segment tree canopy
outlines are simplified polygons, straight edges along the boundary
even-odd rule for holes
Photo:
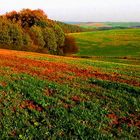
[[[64,40],[68,39],[66,37],[64,28],[65,24],[63,24],[63,25],[58,22],[57,22],[47,18],[49,17],[40,9],[34,10],[28,9],[24,9],[18,12],[16,10],[5,14],[0,17],[0,47],[5,47],[12,49],[28,50],[33,51],[39,51],[43,52],[44,49],[47,53],[63,55],[66,52],[63,50],[71,50],[63,47],[67,47],[67,42],[69,42]],[[72,25],[71,28],[72,27],[71,31],[73,31],[74,27]],[[68,47],[70,48],[70,46],[68,43]],[[69,29],[70,29],[70,25],[69,24]]]

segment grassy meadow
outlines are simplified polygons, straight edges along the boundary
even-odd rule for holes
[[[79,56],[96,56],[115,57],[126,57],[124,56],[131,57],[139,57],[140,55],[140,29],[120,29],[116,30],[98,31],[89,32],[81,33],[70,34],[72,35],[76,38],[77,44],[80,48],[78,53],[76,54]]]
[[[1,117],[0,126],[0,134],[1,140],[10,139],[14,139],[29,140],[34,139],[38,140],[42,139],[77,139],[82,140],[97,139],[101,140],[128,139],[140,139],[140,70],[139,59],[135,59],[129,63],[124,63],[104,61],[98,60],[77,58],[56,56],[36,53],[5,50],[0,49],[0,119]],[[96,52],[99,48],[93,48],[93,37],[98,43],[105,39],[99,37],[100,32],[96,34],[94,33],[90,33],[74,34],[81,42],[81,49],[80,54],[85,55],[89,53],[92,55],[99,55],[100,51]],[[126,32],[137,33],[135,34],[129,34],[137,43],[139,31],[129,30]],[[104,34],[104,38],[107,34],[110,38],[114,31],[109,31]],[[86,54],[82,54],[85,46],[90,47],[86,52]],[[129,46],[123,41],[122,40],[120,44],[126,45],[126,49]],[[104,51],[104,56],[106,56],[105,51],[105,47],[101,47]],[[135,55],[131,50],[128,54]],[[133,48],[136,52],[135,44],[134,44]],[[108,44],[107,39],[104,45]],[[119,48],[121,46],[115,46],[115,48]],[[123,56],[122,51],[119,56]],[[88,44],[84,44],[86,40]],[[128,41],[132,44],[133,41]],[[91,46],[89,42],[92,41]],[[119,34],[122,35],[123,31]],[[121,60],[125,62],[126,60]]]

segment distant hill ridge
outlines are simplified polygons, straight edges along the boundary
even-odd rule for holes
[[[66,22],[66,23],[74,25],[78,25],[80,27],[93,29],[96,28],[109,27],[112,28],[110,27],[115,28],[119,27],[126,28],[136,28],[134,27],[139,28],[140,26],[140,22]]]

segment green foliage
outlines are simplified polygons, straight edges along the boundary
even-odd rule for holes
[[[26,139],[24,140],[41,139],[81,139],[85,140],[96,139],[103,140],[126,139],[133,139],[140,140],[139,128],[140,100],[140,89],[139,84],[140,78],[140,66],[135,64],[125,64],[113,62],[105,62],[96,60],[53,56],[34,53],[28,53],[16,51],[0,50],[0,73],[0,119],[1,117],[0,126],[0,137],[2,140],[9,139]]]
[[[0,44],[2,45],[6,45],[12,47],[14,49],[20,49],[22,47],[23,43],[23,37],[22,39],[23,35],[23,32],[21,28],[21,27],[16,24],[14,24],[9,21],[5,19],[1,19],[0,24]]]
[[[81,32],[90,31],[87,29],[83,28],[76,25],[72,25],[61,22],[57,21],[57,23],[62,29],[65,33],[72,33]]]
[[[36,26],[32,26],[30,30],[30,35],[32,39],[33,40],[35,45],[39,46],[39,48],[43,48],[45,45],[45,41],[44,40],[42,31],[40,27]]]
[[[10,40],[10,44],[14,45],[12,46],[16,48],[17,47],[20,49],[22,47],[23,43],[23,39],[22,36],[23,36],[22,32],[23,34],[22,30],[18,25],[14,24],[10,24],[8,28],[9,32]]]
[[[117,82],[113,82],[100,80],[91,78],[90,81],[90,83],[98,85],[103,87],[103,88],[116,90],[122,92],[127,92],[131,94],[132,92],[134,97],[135,95],[137,97],[138,96],[140,92],[140,88],[135,87],[127,85],[128,84],[124,84]]]
[[[27,47],[31,47],[32,43],[32,41],[30,35],[27,33],[23,33],[23,44],[26,48],[27,45]]]
[[[1,30],[1,39],[0,43],[2,46],[2,44],[11,46],[11,44],[13,44],[13,48],[16,49],[28,50],[42,52],[48,52],[52,54],[58,54],[63,55],[63,47],[65,39],[65,35],[62,29],[56,22],[49,19],[47,17],[43,11],[39,9],[37,10],[24,9],[18,12],[14,11],[8,13],[7,14],[2,16],[8,21],[6,22],[11,22],[12,26],[11,24],[9,28],[10,31],[7,31],[7,27],[4,28],[4,30]]]
[[[56,33],[56,36],[58,47],[60,47],[64,45],[65,35],[62,29],[57,25],[56,24],[53,28],[55,33]]]
[[[44,49],[45,48],[47,48],[48,49],[50,53],[55,54],[55,53],[57,50],[57,45],[55,33],[53,29],[48,27],[44,28],[42,30],[45,43]]]
[[[0,19],[0,44],[2,45],[6,44],[4,45],[10,45],[10,38],[8,30],[9,29],[8,26],[8,22],[2,19]]]

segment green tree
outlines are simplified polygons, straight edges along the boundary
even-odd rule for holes
[[[48,49],[48,50],[51,54],[55,54],[57,50],[57,44],[56,40],[57,42],[54,30],[48,27],[45,28],[41,30],[43,30],[43,35],[45,43],[45,46],[44,47]]]
[[[43,36],[42,29],[39,27],[35,25],[36,26],[32,26],[29,33],[30,33],[30,35],[35,45],[36,45],[40,48],[43,48],[45,45],[44,37]]]
[[[65,37],[65,35],[62,29],[56,24],[54,24],[53,27],[53,29],[55,33],[57,45],[57,54],[62,55],[63,55],[63,50],[62,46],[64,45]]]
[[[31,46],[33,46],[33,42],[31,38],[28,33],[23,32],[23,38],[22,36],[23,40],[23,45],[22,50],[29,50],[33,51],[33,47]],[[34,51],[35,51],[35,50],[34,49]]]
[[[8,31],[8,22],[4,21],[1,17],[0,22],[0,45],[10,45],[10,37]]]
[[[21,28],[21,27],[16,24],[13,23],[9,21],[4,18],[1,18],[0,25],[0,43],[1,45],[5,45],[9,47],[12,47],[12,49],[20,49],[22,47],[23,43],[23,37],[22,39],[23,32]]]
[[[23,38],[22,34],[23,36],[23,32],[21,28],[21,27],[16,24],[11,23],[10,25],[9,23],[8,32],[8,33],[10,37],[10,43],[13,47],[15,50],[16,48],[19,49],[23,46],[23,40],[22,36]]]

